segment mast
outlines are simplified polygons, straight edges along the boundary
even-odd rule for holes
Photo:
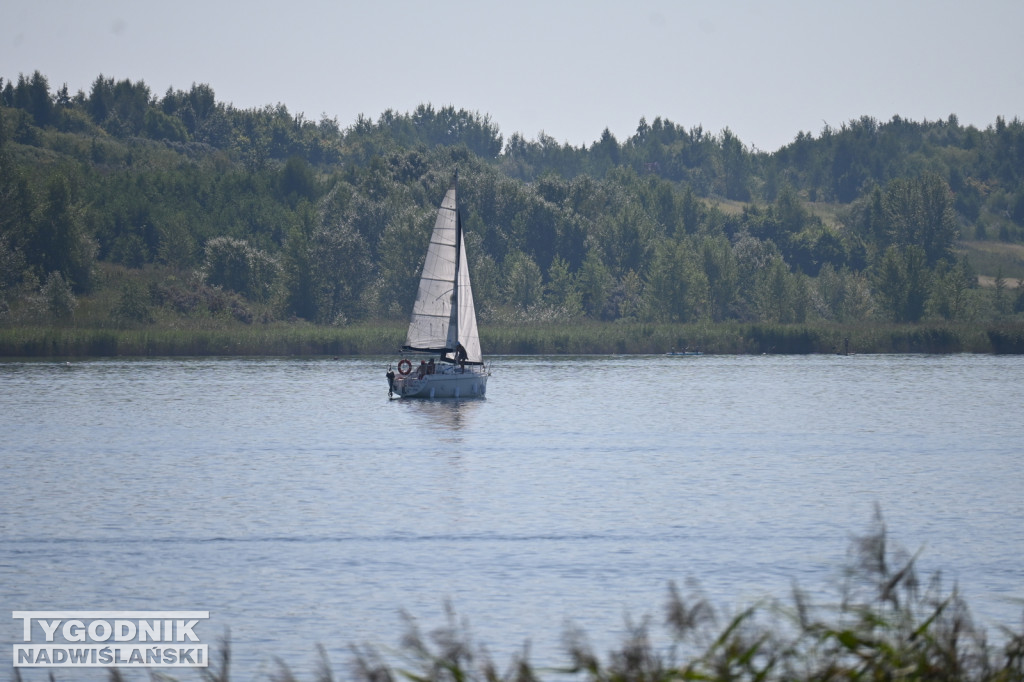
[[[454,210],[455,214],[454,257],[454,269],[453,278],[451,282],[450,305],[447,334],[445,344],[445,351],[441,357],[445,357],[450,351],[453,363],[457,358],[456,349],[460,342],[459,330],[460,326],[460,312],[459,308],[460,294],[459,282],[462,265],[461,260],[462,240],[461,213],[459,209],[458,190],[458,173],[457,168],[452,186]]]
[[[455,275],[453,285],[452,314],[450,324],[450,347],[454,349],[461,344],[466,352],[466,364],[483,365],[470,275],[468,258],[465,251],[465,236],[461,216],[461,207],[457,191],[458,179],[458,169],[456,168],[453,187],[456,195],[453,202],[455,207],[455,243],[454,266]]]
[[[453,283],[451,318],[449,333],[449,338],[454,340],[454,345],[450,344],[452,348],[453,358],[459,341],[459,286],[461,262],[462,238],[461,212],[459,204],[458,179],[458,170],[456,167],[454,180],[455,194],[456,228],[455,243],[455,275]]]

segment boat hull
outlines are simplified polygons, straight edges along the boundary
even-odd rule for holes
[[[428,375],[418,378],[413,375],[395,377],[393,393],[402,398],[468,398],[483,397],[486,393],[487,373],[479,371],[471,370],[467,368],[465,372],[441,373]]]

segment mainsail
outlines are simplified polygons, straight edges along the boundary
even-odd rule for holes
[[[430,240],[406,339],[402,350],[454,354],[456,342],[461,343],[467,352],[467,361],[478,364],[482,359],[468,267],[465,256],[465,244],[457,202],[457,177],[441,203]]]

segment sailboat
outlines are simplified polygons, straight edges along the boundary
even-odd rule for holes
[[[483,362],[457,195],[458,172],[441,202],[429,244],[405,342],[402,348],[403,354],[415,354],[418,364],[404,356],[397,364],[398,374],[388,367],[389,397],[414,398],[460,398],[481,397],[485,395],[489,370]]]

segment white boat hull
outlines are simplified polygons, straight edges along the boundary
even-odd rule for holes
[[[457,368],[450,372],[429,374],[419,378],[414,374],[395,376],[393,391],[395,395],[404,398],[473,398],[485,396],[488,375],[484,370],[467,368],[463,372]]]

